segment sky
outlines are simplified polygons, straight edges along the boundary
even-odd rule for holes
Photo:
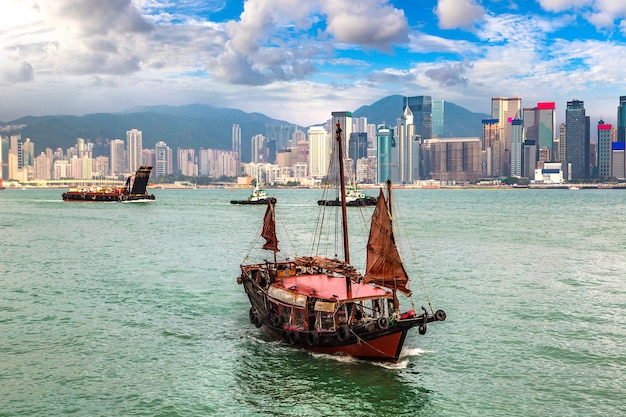
[[[582,99],[593,126],[602,117],[606,123],[615,123],[619,95],[626,95],[626,0],[278,0],[2,0],[0,7],[0,120],[7,122],[28,115],[80,115],[102,112],[119,112],[142,105],[180,105],[198,103],[262,113],[273,118],[306,126],[325,122],[333,111],[352,111],[390,95],[428,95],[451,102],[475,112],[491,113],[491,97],[521,97],[523,107],[533,107],[538,102],[555,101],[558,122],[564,121],[567,100]]]

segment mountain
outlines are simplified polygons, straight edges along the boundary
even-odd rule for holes
[[[126,131],[136,128],[143,132],[143,148],[153,148],[157,141],[165,141],[170,148],[215,149],[231,149],[233,123],[241,126],[242,148],[242,160],[247,161],[251,152],[251,137],[257,134],[273,137],[280,135],[290,135],[295,129],[295,125],[286,121],[273,119],[259,113],[248,113],[235,109],[218,108],[208,105],[194,104],[182,106],[155,106],[135,107],[120,113],[102,113],[79,116],[60,115],[35,117],[27,116],[4,124],[25,126],[19,130],[2,132],[6,134],[20,133],[23,139],[29,138],[34,142],[36,155],[48,148],[68,148],[75,145],[77,137],[89,140],[97,145],[109,139],[126,139]],[[482,132],[481,119],[490,117],[485,114],[474,113],[447,101],[444,108],[445,130],[444,137],[481,136]],[[395,125],[397,119],[403,112],[404,96],[394,95],[384,98],[368,106],[364,106],[353,112],[353,117],[368,117],[368,123]],[[307,128],[297,127],[303,131]]]
[[[490,118],[489,114],[474,113],[462,107],[450,102],[445,102],[444,107],[444,137],[482,137],[482,119]],[[368,123],[381,124],[385,124],[389,126],[394,126],[404,110],[405,102],[405,97],[400,95],[392,95],[384,98],[368,106],[363,106],[353,112],[353,117],[367,117]]]

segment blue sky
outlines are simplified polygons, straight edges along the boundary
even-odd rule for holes
[[[606,123],[615,123],[619,95],[626,95],[626,0],[503,0],[499,1],[457,0],[420,1],[414,0],[237,0],[3,0],[0,17],[0,120],[8,121],[27,115],[74,114],[121,111],[136,105],[203,103],[255,112],[306,126],[326,121],[331,111],[354,110],[389,95],[429,95],[449,101],[476,112],[490,113],[491,96],[522,97],[524,107],[545,101],[556,101],[557,119],[563,122],[567,100],[582,99],[594,125],[602,117]]]

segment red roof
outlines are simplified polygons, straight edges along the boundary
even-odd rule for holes
[[[537,109],[540,110],[554,110],[555,108],[555,103],[553,102],[539,102],[541,103],[537,103]]]
[[[349,298],[346,291],[346,281],[345,277],[340,277],[330,276],[323,274],[316,274],[310,275],[299,275],[282,278],[284,289],[300,294],[308,296],[313,296],[317,298],[331,300],[342,301],[354,299],[380,298],[389,297],[391,292],[382,288],[369,284],[357,283],[351,283],[352,293]],[[280,280],[273,285],[279,286]]]

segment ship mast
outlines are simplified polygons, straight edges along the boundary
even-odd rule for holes
[[[336,139],[338,143],[339,170],[340,180],[340,194],[341,198],[342,220],[343,235],[344,255],[344,260],[348,265],[350,262],[348,235],[348,228],[347,217],[346,198],[344,164],[342,136],[342,130],[339,123],[337,123],[336,135]],[[351,297],[351,279],[346,275],[346,288],[348,297]]]

